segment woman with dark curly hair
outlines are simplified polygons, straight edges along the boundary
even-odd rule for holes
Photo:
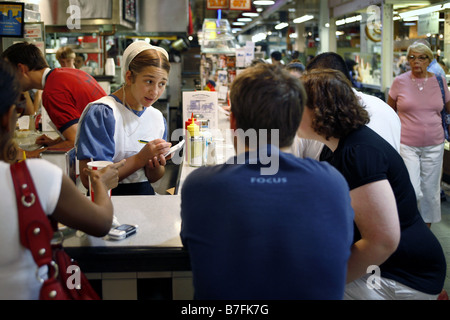
[[[423,221],[418,210],[414,189],[410,181],[407,169],[399,153],[386,141],[365,125],[369,118],[367,112],[359,103],[352,91],[351,84],[341,72],[329,69],[318,69],[307,72],[302,78],[308,99],[298,134],[304,138],[313,139],[324,142],[333,153],[328,161],[343,174],[349,185],[352,204],[355,214],[355,232],[352,250],[348,265],[345,299],[436,299],[442,290],[446,272],[446,263],[442,249],[438,241]]]

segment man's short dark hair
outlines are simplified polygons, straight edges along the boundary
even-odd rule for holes
[[[315,69],[331,69],[341,71],[345,75],[347,79],[351,82],[349,71],[347,65],[345,61],[339,54],[332,52],[327,52],[320,54],[315,57],[310,61],[306,67],[306,72]]]
[[[48,68],[48,64],[44,56],[41,51],[38,47],[31,43],[25,42],[20,42],[9,47],[2,53],[1,58],[7,60],[15,67],[17,67],[19,63],[27,66],[30,71],[42,70],[43,69]]]
[[[271,129],[279,129],[279,148],[287,147],[291,145],[299,127],[306,101],[306,96],[304,88],[301,82],[280,66],[269,64],[259,64],[243,71],[233,82],[230,89],[231,110],[236,120],[236,124],[237,128],[245,130],[254,129],[258,132],[261,129],[267,129],[269,138]]]
[[[277,51],[275,51],[271,53],[271,58],[277,61],[281,61],[282,57],[282,56],[281,52]]]

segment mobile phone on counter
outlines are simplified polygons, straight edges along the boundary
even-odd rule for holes
[[[138,227],[137,225],[123,224],[122,225],[112,228],[108,234],[109,237],[114,240],[121,240],[125,239],[134,234],[137,232]]]

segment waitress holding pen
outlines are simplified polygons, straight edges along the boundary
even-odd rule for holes
[[[170,66],[168,53],[163,48],[150,45],[144,41],[137,41],[128,46],[123,55],[124,64],[122,72],[126,83],[117,91],[110,95],[89,104],[84,111],[79,122],[76,141],[77,155],[79,162],[82,183],[88,189],[88,177],[82,173],[88,162],[100,160],[118,162],[123,159],[127,159],[125,165],[119,169],[119,186],[112,190],[112,195],[151,195],[155,194],[151,184],[162,178],[165,172],[166,159],[164,155],[169,151],[171,144],[167,142],[167,124],[161,112],[152,106],[164,92],[169,76]],[[142,140],[149,143],[142,144]]]

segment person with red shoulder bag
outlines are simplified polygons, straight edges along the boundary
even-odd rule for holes
[[[64,283],[57,275],[66,272],[59,269],[54,254],[57,250],[49,244],[54,232],[47,217],[68,227],[82,231],[90,235],[99,237],[107,234],[111,227],[113,219],[113,206],[107,190],[116,187],[118,183],[118,168],[124,165],[124,162],[114,164],[100,171],[91,171],[87,169],[97,196],[94,203],[82,194],[70,178],[58,167],[42,159],[31,159],[17,164],[17,147],[13,139],[17,118],[16,102],[22,90],[13,67],[6,61],[0,60],[0,181],[0,191],[2,198],[0,209],[0,299],[7,300],[62,299],[97,299],[99,296],[83,296],[83,289],[69,293],[65,290]],[[62,250],[63,257],[68,257]]]

